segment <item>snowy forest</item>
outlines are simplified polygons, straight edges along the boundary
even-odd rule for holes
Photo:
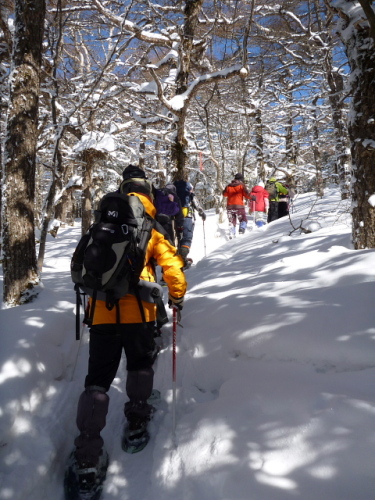
[[[375,264],[375,1],[371,0],[160,0],[0,0],[0,287],[3,291],[0,325],[0,500],[65,499],[64,476],[77,432],[77,403],[84,385],[89,356],[89,330],[76,312],[76,298],[71,277],[71,259],[78,242],[93,222],[95,208],[104,194],[118,189],[126,166],[138,165],[157,188],[178,180],[189,180],[206,217],[196,217],[191,253],[192,265],[185,272],[188,288],[178,324],[172,322],[172,309],[167,308],[168,320],[155,340],[160,350],[154,364],[154,387],[161,395],[148,429],[150,438],[146,448],[135,454],[125,453],[120,442],[125,420],[127,359],[124,355],[107,395],[111,401],[102,437],[110,459],[101,498],[109,500],[373,500],[375,488],[374,298]],[[239,173],[249,188],[274,176],[293,190],[289,214],[258,228],[250,216],[245,233],[229,239],[224,187]]]
[[[4,274],[4,304],[15,305],[29,301],[35,295],[42,271],[47,237],[81,218],[84,233],[92,221],[93,208],[104,192],[117,188],[125,165],[138,163],[158,187],[168,180],[189,179],[205,209],[223,210],[222,190],[236,172],[242,172],[249,186],[272,175],[286,180],[298,193],[313,192],[321,198],[328,182],[338,185],[343,200],[351,199],[353,249],[375,247],[375,49],[375,18],[373,0],[278,0],[217,1],[191,0],[171,2],[92,0],[2,0],[0,8],[0,121],[2,262]]]

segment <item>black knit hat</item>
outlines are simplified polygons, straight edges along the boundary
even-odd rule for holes
[[[240,173],[236,173],[238,174],[235,174],[234,179],[239,180],[244,180],[244,176]]]
[[[127,180],[133,178],[141,178],[145,179],[146,177],[144,170],[143,170],[137,166],[130,164],[124,170],[122,174],[124,180]]]

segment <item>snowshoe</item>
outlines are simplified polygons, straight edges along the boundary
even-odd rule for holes
[[[133,454],[143,450],[149,442],[150,436],[147,429],[147,420],[142,422],[138,422],[126,424],[126,426],[123,433],[121,445],[123,450],[127,453]]]
[[[101,496],[108,466],[109,461],[107,452],[103,448],[103,452],[100,457],[99,462],[96,467],[89,464],[78,464],[76,460],[74,451],[74,449],[69,457],[64,479],[64,486],[65,500],[99,500]]]
[[[147,427],[149,420],[152,418],[153,412],[148,419],[138,419],[126,423],[123,434],[121,444],[123,451],[132,454],[142,451],[146,446],[150,440],[150,436]],[[150,397],[146,402],[154,407],[154,411],[156,410],[155,406],[160,402],[161,398],[160,391],[154,389]]]

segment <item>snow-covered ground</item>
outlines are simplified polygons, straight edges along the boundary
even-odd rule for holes
[[[300,195],[296,200],[292,217],[296,227],[310,214],[303,225],[313,230],[309,235],[293,230],[287,217],[273,223],[264,230],[255,229],[227,243],[214,211],[209,211],[205,225],[198,217],[191,255],[195,264],[187,273],[189,288],[178,333],[176,439],[172,440],[172,371],[171,326],[167,325],[163,332],[164,349],[157,360],[155,386],[161,390],[163,400],[151,426],[152,439],[146,449],[136,455],[126,455],[121,451],[120,438],[123,421],[125,370],[122,365],[109,394],[111,399],[108,421],[103,436],[111,459],[102,500],[373,500],[375,496],[375,308],[375,250],[352,250],[349,208],[334,189],[327,189],[324,199],[317,202],[313,194]],[[59,230],[57,239],[49,239],[43,277],[43,290],[37,300],[21,307],[1,310],[0,391],[0,500],[62,500],[64,466],[77,432],[75,425],[76,404],[82,389],[87,365],[88,331],[80,342],[75,341],[74,296],[69,271],[70,257],[81,232],[78,226]]]

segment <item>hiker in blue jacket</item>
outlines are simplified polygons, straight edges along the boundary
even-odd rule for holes
[[[181,203],[183,215],[183,222],[182,235],[179,241],[179,255],[181,255],[186,262],[187,257],[190,251],[193,237],[195,222],[195,209],[204,222],[206,219],[206,215],[199,203],[193,191],[193,187],[189,182],[182,180],[174,181],[174,185]]]

